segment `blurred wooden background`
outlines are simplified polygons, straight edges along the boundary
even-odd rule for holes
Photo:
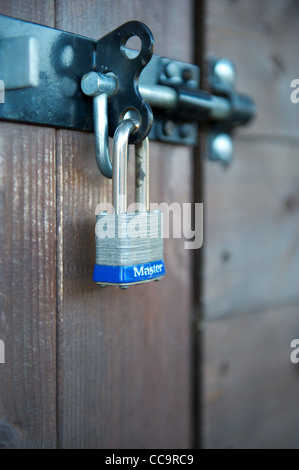
[[[298,404],[299,384],[298,367],[290,362],[290,342],[299,335],[299,107],[290,101],[291,80],[299,77],[299,67],[297,45],[299,22],[298,2],[291,0],[244,1],[212,0],[206,2],[206,45],[207,53],[233,60],[237,68],[237,88],[249,94],[256,100],[258,114],[254,123],[244,130],[237,130],[235,158],[230,168],[226,170],[210,162],[204,162],[205,196],[205,234],[202,297],[204,320],[202,326],[202,439],[204,447],[214,448],[265,447],[299,447],[299,409]]]

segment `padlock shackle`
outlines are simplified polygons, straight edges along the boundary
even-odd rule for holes
[[[136,202],[140,204],[143,210],[149,211],[149,140],[147,136],[141,143],[135,145],[135,198]]]
[[[124,119],[118,126],[114,135],[113,158],[112,194],[112,200],[114,208],[116,214],[127,212],[127,168],[128,146],[129,135],[138,127],[138,123],[130,119]]]

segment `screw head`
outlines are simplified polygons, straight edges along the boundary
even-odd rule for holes
[[[236,77],[235,69],[233,63],[229,60],[224,58],[222,59],[217,60],[214,66],[213,71],[215,78],[231,87],[233,87],[235,83]]]

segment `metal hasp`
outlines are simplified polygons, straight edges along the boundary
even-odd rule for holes
[[[100,170],[105,177],[112,178],[112,162],[109,154],[108,135],[113,136],[119,123],[128,112],[134,113],[138,123],[138,127],[129,137],[129,143],[138,143],[145,139],[149,133],[153,122],[153,114],[150,106],[139,94],[138,81],[140,74],[151,58],[153,53],[154,45],[153,37],[149,29],[142,22],[132,21],[121,26],[107,35],[98,42],[96,52],[96,62],[101,64],[96,72],[92,71],[84,75],[81,82],[82,91],[88,96],[93,96],[93,106],[96,161]],[[131,36],[139,37],[141,44],[141,49],[134,56],[127,54],[126,43]]]
[[[129,110],[133,110],[137,112],[139,125],[137,130],[130,135],[129,140],[129,144],[134,144],[140,142],[149,134],[153,121],[153,114],[150,106],[141,96],[138,89],[138,80],[141,73],[152,57],[154,49],[154,40],[151,31],[143,23],[136,21],[131,21],[124,24],[98,41],[96,51],[96,64],[98,73],[113,73],[117,81],[117,89],[110,99],[108,109],[109,135],[112,137],[120,121]],[[136,57],[127,56],[125,45],[130,38],[135,36],[139,38],[141,42],[141,48]]]
[[[233,129],[250,121],[256,110],[251,98],[237,93],[234,86],[235,76],[232,65],[226,59],[210,60],[209,91],[201,91],[199,85],[199,66],[153,55],[153,38],[149,29],[140,22],[132,21],[121,26],[98,41],[51,28],[0,15],[0,78],[5,84],[5,102],[0,104],[0,119],[87,131],[94,131],[93,110],[103,99],[92,99],[81,90],[81,78],[92,71],[102,74],[112,72],[116,83],[116,90],[106,97],[109,127],[107,133],[112,137],[119,121],[128,109],[134,109],[141,126],[130,136],[130,143],[141,142],[149,133],[149,138],[165,142],[187,145],[197,145],[198,123],[207,123],[210,137],[211,158],[217,159],[221,153],[228,162],[230,157],[229,137]],[[139,36],[142,48],[136,58],[136,52],[126,48],[126,42],[132,36]],[[106,175],[111,177],[111,163],[106,154]],[[213,136],[222,138],[215,144]]]

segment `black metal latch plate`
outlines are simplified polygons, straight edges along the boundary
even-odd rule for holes
[[[119,118],[120,108],[127,105],[127,90],[131,106],[139,110],[144,119],[134,137],[134,143],[140,136],[145,136],[152,127],[149,137],[160,141],[190,145],[197,145],[198,122],[210,122],[217,132],[230,132],[233,127],[249,122],[255,111],[254,104],[250,98],[236,93],[233,88],[224,88],[210,80],[214,96],[199,89],[199,68],[194,65],[155,56],[147,63],[153,52],[153,43],[151,34],[147,27],[137,22],[127,23],[98,41],[55,29],[0,15],[0,84],[4,82],[5,92],[5,99],[0,101],[0,119],[87,131],[93,131],[93,101],[81,91],[81,80],[84,75],[93,70],[99,72],[108,72],[110,63],[117,69],[119,90],[118,96],[109,100],[109,117],[110,135],[112,135]],[[124,47],[126,37],[132,35],[129,29],[134,24],[141,29],[142,46],[140,56],[135,59],[135,66],[129,67],[130,51],[126,49],[129,58],[119,57],[112,61],[110,49],[118,40],[118,46]],[[146,102],[149,95],[149,103],[155,107],[155,118],[153,122],[150,106]],[[139,89],[142,99],[135,88],[140,71]],[[124,58],[128,63],[122,64],[120,71],[118,63]],[[167,101],[169,92],[174,98],[173,103]],[[120,45],[118,35],[123,33],[123,40]],[[178,72],[172,76],[172,67]],[[156,100],[160,92],[161,101]],[[142,95],[142,88],[146,96]]]
[[[96,41],[43,26],[4,16],[0,16],[0,33],[2,40],[7,37],[11,38],[16,37],[35,38],[38,43],[38,60],[34,67],[38,68],[38,89],[34,87],[28,88],[11,89],[10,83],[5,83],[5,77],[3,78],[5,89],[5,102],[0,105],[0,119],[47,125],[51,126],[92,131],[93,125],[92,102],[81,91],[80,84],[82,76],[91,70],[94,59]],[[13,76],[14,61],[9,61],[9,65],[12,69],[9,74]],[[22,54],[15,51],[16,57]]]

